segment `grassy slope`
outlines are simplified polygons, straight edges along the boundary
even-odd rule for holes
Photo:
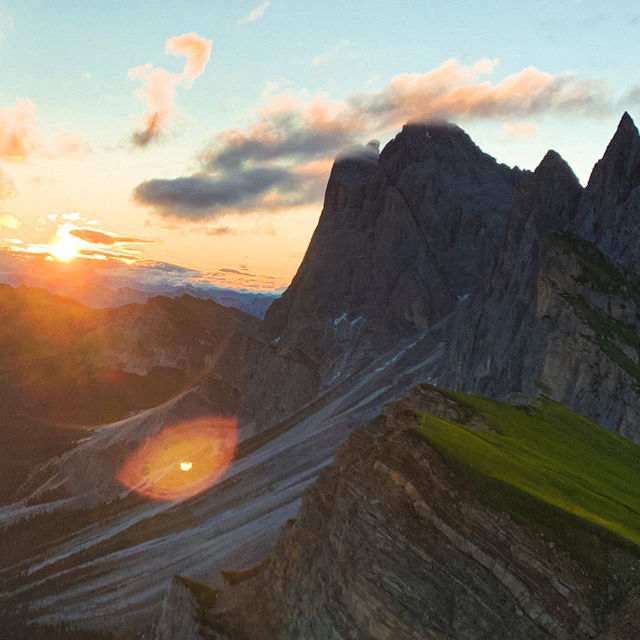
[[[429,414],[423,414],[420,432],[461,466],[517,488],[540,500],[606,529],[640,547],[640,447],[547,399],[542,399],[534,411],[527,410],[481,397],[447,391],[450,397],[472,409],[491,429],[485,430],[469,428]]]
[[[604,618],[615,604],[624,600],[631,589],[637,587],[640,579],[640,447],[547,399],[542,399],[534,409],[516,407],[481,397],[455,392],[443,392],[449,397],[464,405],[489,428],[485,430],[466,426],[428,414],[421,414],[420,433],[449,459],[467,487],[492,509],[507,513],[517,522],[569,554],[577,564],[589,589],[595,614]]]

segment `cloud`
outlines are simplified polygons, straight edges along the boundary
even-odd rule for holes
[[[265,0],[263,3],[257,6],[251,10],[249,14],[240,20],[239,19],[239,23],[247,23],[255,21],[260,19],[264,16],[266,9],[270,6],[271,2],[269,0]]]
[[[134,189],[133,198],[137,203],[153,207],[156,212],[168,218],[178,218],[194,221],[206,219],[211,220],[228,213],[248,213],[254,211],[279,210],[285,207],[293,207],[316,200],[321,195],[324,181],[298,175],[294,171],[277,167],[258,167],[239,170],[218,176],[203,173],[175,179],[156,179],[143,182]]]
[[[202,74],[210,57],[212,42],[192,32],[170,38],[166,44],[166,53],[183,56],[186,58],[184,70],[176,75],[160,67],[154,67],[149,63],[128,70],[128,78],[142,82],[142,86],[134,91],[135,95],[146,103],[147,109],[143,117],[142,127],[132,133],[132,141],[136,146],[145,147],[165,130],[176,115],[175,94],[179,85],[189,89],[197,77]]]
[[[582,78],[569,73],[556,76],[528,67],[497,82],[486,80],[495,70],[498,60],[483,59],[469,66],[452,59],[429,72],[397,75],[380,91],[355,93],[341,101],[331,101],[323,94],[294,93],[290,90],[264,94],[265,102],[247,127],[229,129],[218,134],[198,157],[200,173],[172,180],[150,180],[137,186],[133,195],[136,202],[150,207],[161,216],[191,221],[217,218],[223,215],[253,212],[273,212],[321,200],[328,167],[328,159],[340,154],[346,148],[361,158],[375,159],[377,152],[373,147],[359,147],[357,143],[372,137],[383,137],[406,123],[448,119],[465,121],[541,117],[551,114],[599,117],[612,112],[613,104],[609,89],[601,80]],[[506,122],[504,135],[534,135],[535,127],[524,122]]]
[[[317,55],[312,60],[312,64],[317,67],[323,67],[327,66],[336,60],[341,50],[342,50],[350,45],[349,41],[345,39],[340,41],[332,47]]]
[[[36,126],[36,107],[32,101],[24,98],[17,98],[15,106],[0,109],[0,158],[12,162],[22,161],[39,146],[39,139]]]
[[[634,85],[622,96],[618,102],[619,108],[624,108],[636,106],[640,106],[640,85]]]
[[[78,156],[85,155],[91,152],[91,148],[87,142],[80,134],[73,132],[69,132],[60,130],[54,137],[50,143],[41,150],[41,155],[51,158],[55,158],[63,156]]]
[[[231,227],[225,226],[219,226],[221,227],[212,228],[205,231],[206,235],[213,236],[236,235],[237,231]]]
[[[202,74],[210,57],[212,45],[212,41],[198,36],[195,32],[190,32],[182,35],[173,37],[168,40],[166,44],[166,51],[175,55],[181,55],[186,57],[186,62],[182,77],[187,82],[193,82],[198,76]]]
[[[60,130],[49,144],[44,143],[39,135],[37,127],[36,106],[31,100],[24,98],[17,98],[15,106],[0,108],[0,159],[12,162],[22,162],[31,154],[36,154],[50,158],[86,153],[90,151],[88,144],[79,134]]]
[[[468,67],[455,60],[448,60],[438,68],[424,74],[403,74],[395,76],[385,88],[378,92],[351,96],[348,100],[349,105],[369,118],[373,125],[380,129],[397,128],[406,121],[419,122],[441,119],[483,119],[534,116],[559,113],[600,117],[610,112],[612,104],[609,88],[601,80],[581,79],[570,73],[554,76],[530,66],[495,84],[480,78],[493,68],[486,65]]]
[[[13,181],[4,174],[0,168],[0,206],[2,206],[4,202],[7,198],[14,197],[16,193],[15,187]]]
[[[153,243],[152,240],[145,239],[129,236],[123,236],[108,232],[99,231],[95,229],[81,228],[76,228],[69,230],[70,234],[86,242],[94,244],[110,245],[125,244],[130,244]]]
[[[21,220],[11,214],[7,213],[2,213],[0,216],[0,228],[4,227],[5,228],[13,230],[19,229],[23,224]]]
[[[333,154],[344,145],[355,142],[361,129],[360,123],[347,113],[345,118],[341,112],[333,112],[331,105],[322,105],[318,103],[307,108],[297,106],[280,111],[275,111],[265,114],[255,126],[250,126],[244,130],[233,129],[222,134],[214,142],[200,157],[206,171],[227,170],[234,170],[249,162],[262,162],[283,159],[305,160]]]
[[[534,124],[522,122],[508,122],[503,125],[502,132],[500,136],[502,140],[512,140],[526,138],[534,138],[537,134],[537,129]]]

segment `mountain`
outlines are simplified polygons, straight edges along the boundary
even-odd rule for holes
[[[527,179],[527,173],[501,165],[480,150],[460,128],[449,124],[406,125],[400,134],[385,147],[379,157],[371,153],[346,156],[335,163],[327,187],[323,211],[303,261],[289,288],[271,305],[264,319],[268,328],[284,348],[299,348],[322,367],[326,381],[361,363],[367,349],[378,352],[389,349],[402,339],[431,327],[455,309],[459,299],[487,286],[493,261],[503,243],[509,213],[519,189]]]
[[[329,180],[323,213],[302,264],[289,289],[268,310],[264,323],[283,349],[303,350],[320,368],[323,384],[330,386],[345,373],[354,373],[405,337],[412,340],[415,359],[428,361],[423,378],[447,388],[462,389],[504,399],[515,392],[531,398],[544,394],[640,442],[637,409],[638,360],[637,287],[640,268],[631,269],[638,245],[633,239],[638,227],[629,211],[637,212],[636,166],[640,135],[627,113],[584,190],[562,157],[550,150],[533,173],[507,168],[480,151],[460,128],[448,124],[408,125],[375,159],[371,154],[337,161]],[[621,244],[601,238],[594,246],[587,219],[627,221],[612,228],[628,243],[627,260],[620,254]],[[607,380],[604,394],[600,381]]]
[[[144,304],[133,304],[107,309],[92,309],[74,301],[56,296],[41,289],[0,285],[0,314],[9,319],[0,335],[0,389],[3,405],[0,427],[4,444],[2,453],[4,482],[0,495],[5,501],[24,480],[27,470],[37,465],[73,447],[98,426],[119,421],[174,400],[185,406],[184,416],[203,414],[236,415],[248,429],[259,411],[262,415],[286,411],[288,400],[280,393],[270,392],[271,403],[255,393],[258,386],[262,393],[269,382],[256,383],[261,375],[252,368],[242,366],[243,361],[265,363],[276,385],[278,373],[294,374],[300,389],[313,384],[314,374],[291,360],[285,361],[272,353],[262,337],[260,321],[239,311],[185,295],[179,298],[152,297]],[[102,467],[108,452],[101,448]],[[289,394],[295,394],[296,385],[288,385]],[[122,450],[115,458],[120,460],[127,452]],[[105,473],[110,474],[113,467],[108,464]],[[32,478],[29,491],[35,491]]]
[[[459,127],[445,123],[409,124],[378,154],[374,145],[340,157],[333,166],[318,226],[295,279],[262,320],[194,297],[158,298],[113,309],[91,309],[41,293],[0,291],[4,295],[36,299],[27,332],[8,326],[4,389],[21,410],[32,405],[21,394],[25,388],[35,397],[54,385],[30,417],[46,416],[40,433],[50,434],[63,419],[79,429],[24,463],[25,480],[0,511],[4,542],[0,564],[0,620],[19,638],[26,622],[134,638],[156,629],[157,637],[196,638],[204,613],[239,639],[249,633],[223,617],[236,610],[252,625],[241,591],[227,590],[211,609],[226,581],[263,584],[265,597],[282,603],[281,575],[290,576],[302,601],[292,597],[275,612],[255,596],[268,625],[293,624],[307,610],[307,634],[373,635],[361,612],[383,638],[391,635],[375,622],[374,609],[402,619],[396,595],[406,563],[435,571],[430,591],[446,594],[448,618],[432,628],[443,637],[460,637],[472,623],[461,614],[452,567],[475,579],[468,597],[495,609],[482,628],[493,629],[517,619],[522,638],[542,619],[542,637],[572,637],[571,633],[617,633],[633,617],[636,580],[622,566],[634,566],[635,542],[610,529],[612,501],[626,506],[629,527],[638,522],[637,506],[621,488],[614,468],[637,468],[640,361],[640,280],[633,245],[638,133],[627,114],[584,190],[560,155],[550,150],[533,173],[506,167],[481,151]],[[481,434],[486,442],[510,425],[472,419],[463,408],[482,401],[441,390],[447,389],[490,397],[501,417],[519,415],[536,434],[561,433],[570,454],[574,442],[595,443],[603,457],[588,460],[600,475],[585,503],[571,502],[581,488],[565,484],[540,504],[521,494],[521,474],[500,479],[517,505],[502,504],[466,485],[465,463],[474,477],[486,472],[411,424],[389,422],[390,434],[357,435],[335,454],[357,426],[370,421],[382,426],[381,410],[420,383],[430,383],[430,406],[416,409],[448,419],[457,434]],[[215,487],[175,500],[150,500],[119,480],[125,462],[169,430],[206,416],[238,423],[236,457]],[[313,557],[328,558],[344,536],[344,554],[358,557],[349,526],[368,540],[388,513],[399,516],[388,564],[369,547],[374,579],[382,581],[384,593],[370,592],[349,563],[317,566]],[[558,555],[538,538],[556,522],[576,525],[571,531],[600,529],[580,547],[608,560],[599,579],[584,557]],[[365,464],[384,464],[388,439],[391,455],[409,466],[400,482],[421,492],[422,517],[404,508],[406,497]],[[104,419],[81,417],[102,411],[86,388],[90,362],[133,382],[115,390],[99,375],[96,398],[118,399],[118,410]],[[441,515],[440,548],[452,551],[451,566],[415,536],[430,508]],[[554,449],[535,453],[549,477],[571,476],[575,469],[553,455],[561,446],[552,438]],[[532,600],[490,570],[497,563],[512,575],[525,575]],[[512,541],[522,556],[500,559],[501,549],[486,542],[495,531]],[[311,601],[336,604],[341,621],[309,608]],[[302,496],[309,507],[278,543],[281,526],[298,515]],[[443,614],[440,606],[420,612],[409,607],[411,621]],[[25,422],[12,418],[3,428],[10,441]],[[506,449],[501,453],[532,463],[527,451]],[[439,469],[440,484],[428,486],[430,463]],[[610,605],[590,598],[596,586],[610,598]],[[30,365],[36,344],[47,367]],[[170,456],[161,459],[174,471],[184,458]],[[294,544],[308,545],[315,530],[313,556]],[[463,529],[466,516],[475,518],[474,532]],[[51,318],[39,336],[37,321],[46,315]],[[486,555],[468,559],[471,548],[481,548]],[[170,584],[161,623],[159,604]],[[635,476],[625,471],[623,480],[635,487]],[[595,520],[575,510],[588,505]],[[462,550],[446,540],[449,528]],[[527,553],[540,558],[540,567],[527,561]],[[135,488],[154,483],[148,473]],[[626,236],[617,242],[605,238],[614,232]],[[611,228],[592,222],[611,219]],[[449,414],[437,408],[451,402]],[[410,461],[420,454],[428,464]]]
[[[173,579],[155,638],[311,638],[318,639],[364,637],[373,639],[454,638],[477,639],[634,638],[640,630],[637,599],[640,594],[640,496],[636,490],[640,477],[640,448],[546,399],[531,408],[518,407],[424,385],[413,389],[400,401],[388,406],[380,417],[354,433],[304,497],[299,517],[287,523],[279,544],[262,564],[242,572],[226,572],[227,588],[218,591],[182,578]],[[191,621],[193,635],[185,635]]]

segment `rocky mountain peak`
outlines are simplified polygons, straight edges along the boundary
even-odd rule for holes
[[[502,245],[510,211],[517,193],[530,174],[497,163],[494,158],[482,152],[462,129],[449,123],[409,124],[378,155],[375,142],[339,156],[332,170],[319,223],[297,275],[281,299],[274,302],[264,319],[279,347],[301,351],[322,367],[329,366],[328,377],[345,368],[335,363],[366,359],[368,347],[379,353],[402,338],[424,330],[453,310],[459,300],[488,278],[497,251]],[[357,345],[358,355],[351,351]]]
[[[552,149],[547,151],[547,152],[533,173],[541,178],[544,178],[554,174],[560,173],[571,181],[577,183],[578,179],[572,169],[559,153]]]
[[[632,189],[640,184],[640,135],[631,117],[626,111],[621,119],[617,129],[606,150],[601,160],[595,165],[587,189],[592,190],[604,188],[614,196],[616,203],[621,203],[627,199]]]
[[[583,195],[578,218],[580,234],[588,240],[594,243],[610,258],[640,273],[640,259],[637,248],[640,241],[640,171],[640,134],[629,114],[625,112],[620,121],[619,125],[602,158],[595,166]]]
[[[497,163],[494,159],[481,151],[468,135],[459,126],[446,122],[437,121],[428,123],[406,123],[402,130],[384,149],[379,159],[391,181],[397,179],[408,166],[419,163],[433,170],[446,170],[461,164],[474,165],[483,162]]]
[[[532,176],[520,192],[511,216],[512,232],[522,233],[521,225],[527,220],[532,224],[538,237],[557,229],[574,228],[578,202],[582,189],[577,177],[566,161],[555,150],[549,150],[535,170]]]

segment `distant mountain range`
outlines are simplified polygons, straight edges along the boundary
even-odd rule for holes
[[[339,158],[333,167],[317,229],[292,285],[270,305],[263,320],[191,296],[155,297],[112,309],[91,309],[41,290],[0,288],[0,303],[11,321],[3,330],[2,393],[11,409],[2,422],[2,438],[16,449],[2,464],[6,478],[21,478],[4,496],[0,610],[13,637],[36,632],[52,638],[81,630],[99,637],[176,639],[243,638],[636,638],[640,632],[640,448],[640,134],[626,113],[585,188],[558,154],[550,150],[534,172],[509,168],[481,151],[459,127],[447,123],[409,124],[377,155],[371,148]],[[170,425],[208,415],[233,416],[240,423],[236,460],[218,485],[186,501],[147,501],[118,481],[118,471],[131,452]],[[105,293],[124,299],[140,292]]]
[[[0,255],[0,282],[14,286],[26,286],[44,289],[52,293],[69,298],[93,308],[107,308],[121,306],[132,303],[143,303],[152,296],[161,295],[173,298],[187,294],[198,298],[213,300],[224,306],[237,308],[256,317],[262,318],[268,307],[280,294],[279,292],[261,292],[228,288],[214,285],[198,272],[173,265],[161,263],[138,266],[94,265],[90,259],[78,259],[82,265],[45,262],[38,256],[20,260],[8,254]]]

